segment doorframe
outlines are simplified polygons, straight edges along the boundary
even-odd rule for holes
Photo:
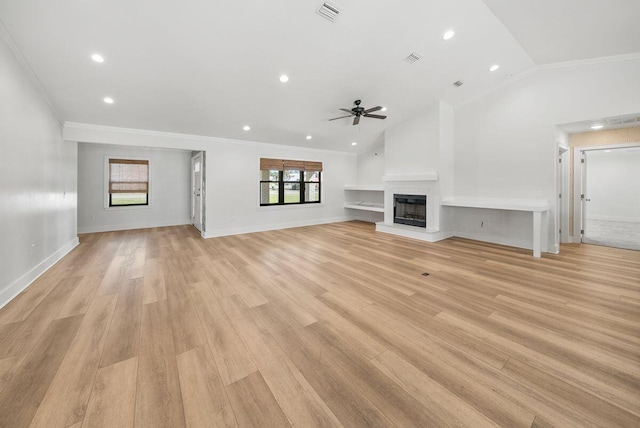
[[[203,192],[203,174],[204,176],[203,152],[201,151],[191,157],[191,181],[191,224],[195,226],[195,198],[196,200],[195,191],[196,186],[195,169],[195,164],[199,157],[200,165],[200,211],[199,215],[200,221],[200,229],[198,229],[203,235],[204,231],[203,206],[204,193]]]
[[[560,232],[556,234],[556,247],[559,251],[559,243],[571,243],[569,228],[569,209],[570,203],[569,180],[570,148],[566,145],[558,144],[558,149],[557,182],[557,200],[558,208],[556,211],[556,225]]]
[[[640,142],[634,142],[630,143],[625,143],[604,145],[584,146],[574,147],[573,152],[574,171],[573,176],[573,198],[574,214],[573,243],[581,243],[582,235],[580,232],[583,224],[582,207],[582,201],[580,196],[583,192],[582,185],[583,187],[583,163],[581,162],[583,152],[599,150],[615,149],[633,147],[640,147]]]

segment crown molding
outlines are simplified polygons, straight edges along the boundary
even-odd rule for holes
[[[201,143],[224,144],[243,145],[255,147],[289,149],[293,148],[308,151],[320,153],[337,153],[358,156],[355,153],[298,146],[292,145],[274,144],[268,143],[207,136],[140,129],[132,128],[127,128],[72,122],[66,121],[63,126],[63,136],[69,132],[75,130],[89,132],[96,132],[102,134],[114,134],[138,136],[144,137],[159,138],[183,142],[189,142],[189,141]],[[76,139],[70,138],[64,138],[73,141]],[[112,143],[117,144],[121,145],[121,143]]]
[[[539,65],[536,69],[540,70],[576,67],[598,64],[602,64],[620,62],[640,61],[640,53],[628,54],[611,56],[576,60],[553,63]]]

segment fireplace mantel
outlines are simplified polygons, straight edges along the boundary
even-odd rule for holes
[[[430,172],[412,173],[389,173],[382,177],[383,182],[401,182],[424,181],[438,181],[438,175],[437,171],[428,171]]]

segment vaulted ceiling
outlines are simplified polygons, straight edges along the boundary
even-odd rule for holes
[[[505,0],[406,0],[395,2],[373,0],[329,0],[342,11],[333,23],[315,13],[323,1],[297,0],[258,1],[164,0],[0,0],[0,18],[7,41],[22,55],[44,89],[60,119],[66,121],[341,150],[362,150],[379,139],[384,130],[439,99],[454,105],[488,90],[511,76],[541,64],[640,52],[640,0],[540,0],[533,2]],[[342,115],[338,108],[351,108],[354,99],[362,99],[364,107],[387,106],[387,120],[364,119],[355,127],[350,119],[327,120]],[[403,60],[412,52],[422,57],[412,65]],[[90,57],[97,52],[105,58],[103,63],[93,62]],[[456,35],[445,42],[443,32],[453,29]],[[281,74],[289,75],[288,83],[280,83]],[[452,84],[460,79],[465,84],[456,89]],[[111,96],[115,102],[109,105],[102,100]],[[497,71],[488,71],[493,64],[501,65]]]

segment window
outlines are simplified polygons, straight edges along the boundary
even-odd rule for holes
[[[323,169],[322,162],[317,162],[260,158],[260,206],[317,203],[321,203],[321,174]]]
[[[118,159],[110,158],[108,164],[108,207],[148,205],[149,201],[149,160],[123,159]]]

